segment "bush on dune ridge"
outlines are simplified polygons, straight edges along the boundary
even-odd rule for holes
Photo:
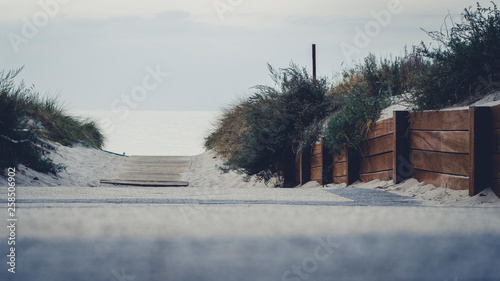
[[[427,32],[431,38],[440,45],[433,49],[423,43],[417,50],[421,55],[429,59],[432,63],[428,72],[419,79],[418,89],[415,100],[418,109],[438,109],[459,104],[470,104],[491,92],[500,88],[500,12],[495,3],[491,2],[493,7],[483,8],[478,2],[476,10],[469,8],[465,9],[460,23],[451,22],[452,27],[441,31]]]
[[[14,71],[0,72],[0,137],[0,152],[2,156],[0,160],[0,169],[15,166],[22,164],[41,172],[56,172],[61,168],[54,164],[32,145],[37,142],[37,137],[66,145],[70,145],[78,142],[90,147],[101,148],[104,142],[104,137],[94,121],[80,119],[68,115],[56,98],[43,98],[31,88],[26,88],[23,82],[17,85],[14,80],[22,69]],[[24,140],[18,143],[11,141]]]
[[[374,55],[369,55],[362,63],[342,72],[342,78],[329,89],[327,84],[322,84],[315,95],[309,95],[305,85],[315,85],[310,80],[297,78],[292,96],[300,102],[289,104],[285,102],[289,89],[283,88],[288,82],[288,78],[281,77],[281,89],[259,86],[255,95],[227,109],[213,132],[206,140],[206,147],[227,158],[226,168],[239,171],[248,175],[257,175],[259,179],[268,180],[273,176],[293,174],[293,167],[282,163],[295,161],[293,154],[300,150],[309,149],[314,142],[319,141],[326,143],[332,154],[347,148],[358,150],[369,128],[378,118],[382,109],[389,105],[391,97],[407,93],[415,105],[414,110],[437,109],[461,103],[469,104],[484,95],[499,89],[500,67],[500,12],[492,1],[493,7],[483,8],[478,3],[477,10],[465,9],[462,22],[443,32],[428,32],[431,38],[439,42],[441,47],[432,50],[424,44],[413,48],[412,52],[405,51],[403,56],[392,59],[377,60]],[[302,111],[314,109],[305,119],[295,119]],[[304,71],[298,77],[306,77],[308,72]]]
[[[304,132],[314,124],[325,118],[328,111],[328,103],[324,94],[328,89],[327,79],[322,78],[314,80],[306,71],[293,64],[288,68],[277,70],[269,66],[270,74],[276,85],[273,87],[260,85],[255,87],[256,93],[231,108],[226,109],[216,129],[206,139],[205,146],[209,149],[213,149],[226,158],[224,169],[237,171],[255,177],[268,183],[272,178],[280,178],[282,186],[293,186],[294,178],[293,172],[296,153],[305,146],[306,138]]]

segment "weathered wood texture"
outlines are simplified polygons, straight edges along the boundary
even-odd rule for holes
[[[415,130],[445,131],[469,131],[470,121],[469,110],[456,110],[454,111],[427,111],[415,113],[410,113],[410,119],[412,123],[412,129]]]
[[[462,176],[457,176],[426,171],[419,170],[415,170],[412,176],[420,182],[423,182],[427,184],[432,184],[435,186],[448,188],[456,190],[468,190],[469,182],[469,178]]]
[[[360,167],[360,174],[362,175],[364,174],[378,172],[392,170],[392,162],[393,152],[389,152],[387,153],[386,153],[370,157],[364,158],[361,160]]]
[[[367,139],[361,146],[361,155],[359,155],[359,179],[363,181],[370,181],[375,179],[384,180],[388,180],[392,178],[393,154],[394,142],[393,135],[394,125],[393,118],[392,118],[377,122],[370,127],[369,132],[366,137]]]
[[[366,136],[366,139],[369,140],[386,135],[391,134],[393,131],[393,120],[394,119],[391,118],[377,122],[371,126]]]
[[[410,148],[414,149],[432,151],[448,152],[461,153],[469,153],[469,131],[413,131],[411,139]]]
[[[388,171],[385,171],[367,174],[361,174],[360,176],[360,180],[364,182],[368,182],[377,179],[383,181],[388,181],[392,179],[392,170]]]
[[[347,151],[345,150],[340,153],[333,156],[333,182],[336,183],[348,183],[348,158]]]
[[[462,190],[469,190],[469,177],[471,169],[470,146],[470,115],[469,110],[457,110],[453,111],[428,111],[410,114],[410,118],[411,128],[409,141],[410,149],[410,161],[411,165],[414,170],[413,177],[422,182],[439,186]]]
[[[381,121],[372,125],[358,154],[348,151],[335,155],[329,165],[333,167],[328,173],[333,177],[329,179],[335,183],[351,183],[356,179],[367,181],[375,179],[386,180],[393,179],[398,183],[409,177],[413,177],[422,182],[452,189],[463,190],[468,190],[471,196],[477,194],[489,185],[500,198],[500,105],[495,107],[472,107],[467,110],[431,111],[412,113],[401,111],[395,111],[393,118]],[[325,163],[323,147],[318,145],[314,147],[310,161],[311,173],[314,179],[321,181],[325,179],[324,175]]]
[[[316,181],[320,184],[323,184],[323,144],[320,143],[316,143],[312,149],[311,155],[310,160],[311,158],[310,169],[311,179],[312,181]]]

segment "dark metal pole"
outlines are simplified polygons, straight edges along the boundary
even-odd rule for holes
[[[316,80],[316,44],[313,44],[312,47],[312,51],[313,67],[313,79]]]

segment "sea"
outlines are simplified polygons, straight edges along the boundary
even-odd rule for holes
[[[204,139],[214,128],[214,126],[220,115],[219,111],[135,111],[121,112],[86,110],[72,110],[70,114],[84,118],[88,118],[97,122],[106,137],[105,145],[103,149],[114,153],[130,155],[165,156],[191,156],[200,154],[204,152]]]

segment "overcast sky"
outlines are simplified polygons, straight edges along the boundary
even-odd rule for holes
[[[436,30],[440,28],[446,15],[450,12],[457,20],[464,8],[473,5],[478,1],[452,0],[431,1],[391,0],[357,0],[343,1],[321,0],[168,0],[146,0],[140,1],[116,0],[0,0],[0,50],[1,68],[5,70],[25,67],[20,77],[28,84],[49,95],[58,94],[69,109],[91,109],[108,110],[125,107],[136,110],[216,110],[252,92],[251,87],[258,84],[271,84],[267,69],[267,62],[277,68],[287,67],[291,61],[311,69],[311,44],[317,44],[318,74],[332,78],[344,67],[362,59],[370,52],[380,56],[399,55],[404,48],[429,39],[421,29]],[[479,1],[487,6],[489,2]]]

